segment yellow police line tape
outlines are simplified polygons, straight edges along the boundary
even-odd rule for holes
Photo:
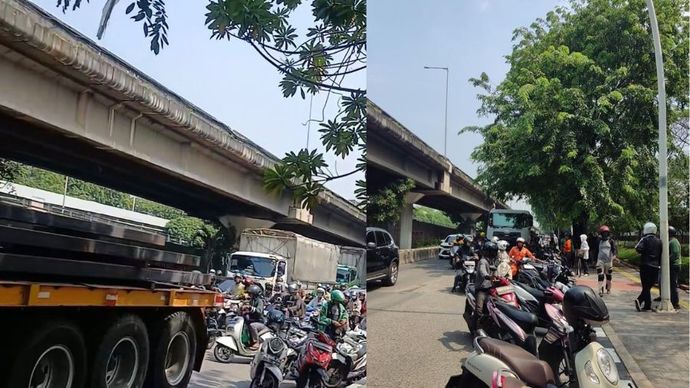
[[[620,270],[622,271],[617,271],[617,273],[621,274],[628,279],[632,281],[638,282],[640,281],[639,276],[636,276],[632,273],[628,272],[624,270]],[[687,298],[681,298],[679,294],[679,296],[679,303],[683,308],[687,309],[685,310],[690,309],[690,306],[688,302]],[[653,293],[655,297],[660,293],[658,287],[656,287],[656,286],[652,288]]]

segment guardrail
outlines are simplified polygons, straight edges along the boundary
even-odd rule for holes
[[[403,249],[399,250],[399,256],[401,264],[409,263],[436,258],[438,257],[439,249],[438,245],[435,247],[429,247],[410,249]]]

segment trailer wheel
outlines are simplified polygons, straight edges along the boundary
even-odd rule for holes
[[[148,374],[153,388],[181,388],[186,387],[191,377],[195,360],[197,344],[194,324],[189,314],[181,310],[167,316],[164,323],[157,332],[158,336],[154,347]]]
[[[91,370],[90,387],[99,388],[141,388],[144,383],[149,356],[149,340],[146,326],[140,318],[134,315],[125,315],[119,319],[108,328],[95,353]]]
[[[8,388],[42,387],[47,388],[82,388],[85,384],[87,367],[86,358],[86,347],[84,337],[78,327],[69,322],[61,321],[54,321],[26,334],[26,340],[19,344],[17,348],[13,366],[9,369]]]

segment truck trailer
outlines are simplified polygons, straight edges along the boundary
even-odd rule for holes
[[[203,310],[222,304],[222,295],[212,292],[213,276],[198,272],[200,257],[167,249],[165,236],[118,225],[73,218],[25,206],[0,202],[0,373],[4,388],[45,387],[97,388],[110,387],[182,388],[187,386],[193,370],[200,370],[206,348],[207,336]]]

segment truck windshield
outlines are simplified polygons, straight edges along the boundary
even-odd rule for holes
[[[348,280],[348,275],[349,271],[346,269],[338,269],[336,275],[336,282],[347,282]]]
[[[245,255],[240,255],[234,254],[231,258],[230,272],[241,273],[252,276],[265,277],[271,277],[275,275],[276,260],[264,257],[260,257]]]
[[[532,227],[532,219],[531,215],[522,213],[492,213],[492,226],[498,228],[504,228],[519,229]]]

